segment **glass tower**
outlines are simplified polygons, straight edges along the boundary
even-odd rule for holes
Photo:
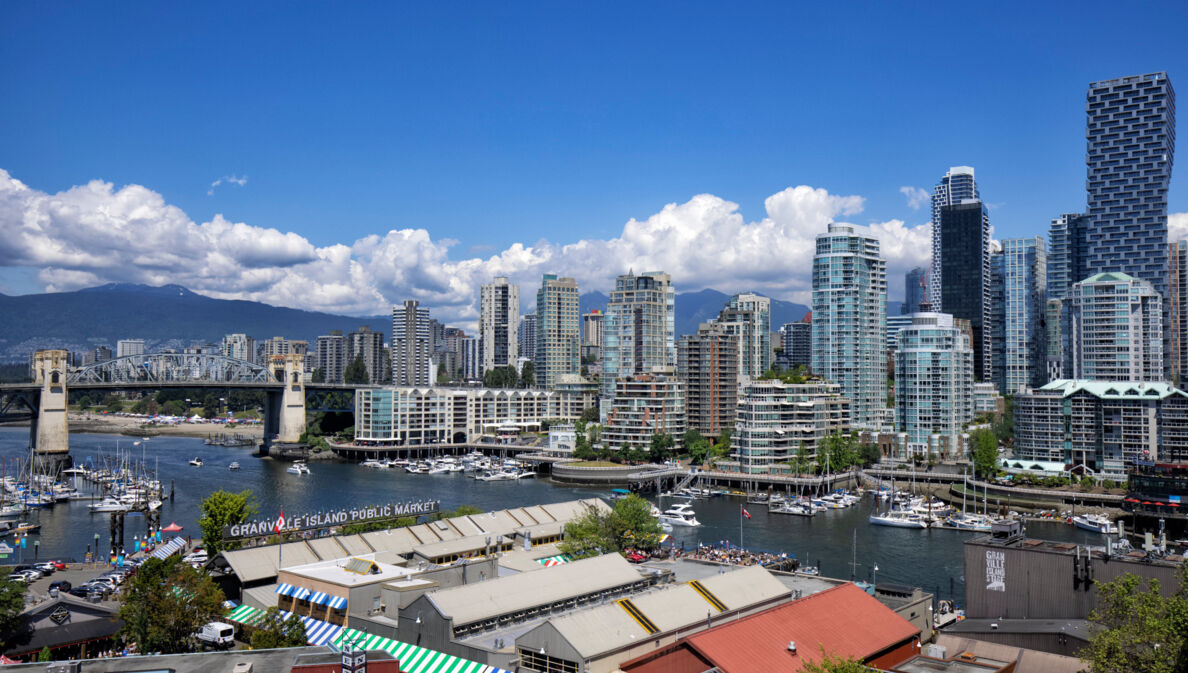
[[[927,296],[933,310],[941,311],[943,277],[940,272],[944,254],[943,234],[939,227],[941,220],[941,211],[943,207],[959,204],[966,200],[975,200],[980,198],[974,175],[974,168],[967,166],[958,166],[950,168],[935,187],[931,202],[932,208],[932,258],[927,287]],[[914,313],[919,310],[917,306],[908,308]]]
[[[668,369],[676,366],[675,331],[675,292],[669,275],[659,271],[643,273],[637,276],[632,273],[617,276],[615,289],[611,292],[602,326],[602,396],[608,399],[615,394],[616,378],[629,378],[637,374],[652,373],[655,368]]]
[[[541,287],[537,292],[535,377],[538,387],[551,388],[557,384],[562,375],[580,373],[580,327],[578,286],[573,278],[559,277],[555,274],[544,274]]]
[[[1045,321],[1046,317],[1047,259],[1045,240],[1041,237],[1003,239],[1002,244],[1003,280],[1002,284],[1003,364],[1004,380],[1000,392],[1013,395],[1020,387],[1037,387],[1046,382],[1046,338]]]
[[[1073,378],[1103,381],[1164,381],[1162,310],[1161,297],[1148,282],[1120,273],[1114,272],[1094,275],[1074,285],[1068,303]]]
[[[984,381],[993,381],[993,337],[990,321],[991,298],[990,229],[987,211],[981,200],[966,200],[959,204],[942,206],[938,225],[933,230],[941,236],[942,244],[939,267],[941,304],[945,312],[957,319],[968,320],[972,327],[975,375]]]

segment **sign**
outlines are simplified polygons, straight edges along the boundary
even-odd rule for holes
[[[4,542],[0,542],[0,554],[10,554],[14,552],[14,548],[8,544]]]
[[[1006,592],[1005,579],[1005,552],[1001,551],[987,550],[986,555],[985,569],[987,586],[985,590]]]
[[[60,626],[62,625],[70,619],[70,611],[60,604],[50,615],[50,619],[56,624]]]
[[[342,673],[366,673],[366,650],[362,649],[355,649],[353,642],[345,642],[341,654],[341,667]]]
[[[358,523],[378,519],[387,519],[406,516],[416,516],[438,512],[440,504],[439,500],[426,500],[394,503],[354,509],[293,515],[282,515],[276,519],[260,520],[224,527],[224,539],[263,536],[285,532],[293,532]]]

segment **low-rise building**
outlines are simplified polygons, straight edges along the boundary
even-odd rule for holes
[[[780,465],[796,458],[803,452],[807,459],[814,460],[819,441],[830,434],[848,432],[850,425],[850,404],[848,399],[841,396],[839,385],[825,382],[788,383],[778,380],[757,380],[743,387],[734,423],[733,455],[742,473],[759,474],[789,471],[788,465]]]
[[[673,438],[676,448],[681,448],[686,427],[685,396],[684,384],[669,373],[641,374],[628,378],[621,378],[616,381],[615,392],[601,436],[601,441],[605,446],[618,449],[624,446],[645,448],[649,446],[653,435],[665,433]]]

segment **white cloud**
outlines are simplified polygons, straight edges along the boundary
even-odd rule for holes
[[[906,197],[909,207],[914,210],[918,210],[924,205],[930,203],[930,194],[925,190],[921,188],[910,186],[903,186],[898,190]]]
[[[670,203],[645,219],[630,219],[614,239],[584,239],[565,244],[545,240],[515,244],[486,256],[449,257],[456,240],[435,239],[424,229],[403,228],[320,249],[298,234],[232,222],[217,214],[210,222],[196,223],[153,191],[134,184],[117,189],[110,183],[96,181],[52,195],[31,189],[0,168],[0,265],[39,269],[39,280],[53,292],[118,281],[152,284],[177,283],[202,294],[353,315],[387,314],[392,303],[408,298],[421,299],[441,320],[466,326],[477,318],[478,286],[500,274],[520,283],[523,302],[529,311],[543,272],[576,277],[582,290],[609,290],[616,275],[628,271],[662,270],[671,274],[680,292],[712,288],[727,292],[752,290],[803,303],[809,300],[814,239],[834,218],[862,213],[863,197],[841,196],[808,186],[790,187],[765,199],[766,217],[748,223],[735,203],[710,194],[699,194],[683,203]],[[881,239],[891,278],[928,261],[929,225],[910,226],[899,220],[867,223]]]
[[[225,176],[212,182],[208,190],[207,195],[213,195],[216,188],[223,184],[232,184],[240,186],[245,186],[248,179],[246,175],[241,177],[233,175]]]
[[[1174,242],[1188,239],[1188,212],[1183,213],[1173,213],[1168,215],[1168,238],[1169,242]]]

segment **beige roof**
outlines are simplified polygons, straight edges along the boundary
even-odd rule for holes
[[[240,581],[244,583],[249,583],[277,576],[277,546],[272,546],[225,551],[220,553]]]
[[[420,546],[415,549],[416,554],[426,558],[433,558],[450,554],[459,554],[483,549],[486,544],[486,536],[479,535],[462,538],[458,538]]]
[[[1084,664],[1077,658],[962,637],[941,632],[937,634],[936,643],[946,648],[946,657],[955,657],[964,652],[971,652],[978,658],[1009,662],[1019,661],[1014,673],[1078,673],[1084,669]]]
[[[332,538],[317,538],[306,541],[318,557],[322,560],[326,560],[340,558],[349,554],[346,550]]]
[[[470,516],[462,516],[450,519],[449,521],[459,532],[462,536],[468,536],[484,534],[486,531],[478,526]]]
[[[359,534],[372,548],[378,551],[387,551],[402,554],[410,553],[419,543],[406,528],[399,528],[380,531],[373,531]]]
[[[541,523],[546,523],[554,521],[554,517],[540,506],[536,505],[522,508],[520,509],[531,517],[531,521],[525,521],[525,526],[535,525]]]
[[[587,507],[592,506],[604,513],[610,511],[610,506],[600,498],[594,498],[585,500],[569,501],[544,505],[540,507],[550,514],[556,521],[569,521],[584,515]]]
[[[616,602],[565,614],[548,620],[553,628],[585,658],[592,658],[650,636],[640,624]],[[629,597],[631,601],[662,633],[686,628],[719,614],[690,584],[684,583]],[[789,591],[779,580],[758,565],[730,571],[701,581],[701,585],[731,610],[743,609],[791,595]]]
[[[499,534],[509,535],[516,529],[522,527],[522,524],[514,518],[505,510],[500,511],[475,515],[468,517],[471,521],[485,533],[494,535]]]
[[[516,529],[516,533],[522,536],[525,532],[530,533],[533,538],[537,538],[550,535],[561,535],[567,522],[561,522],[548,522]]]
[[[280,585],[274,583],[272,584],[242,590],[242,602],[252,607],[264,609],[278,605],[278,596],[275,589]]]
[[[455,627],[534,607],[619,587],[641,581],[644,577],[619,554],[609,554],[551,567],[538,572],[517,574],[488,580],[483,582],[431,592],[427,596],[443,616],[453,619]]]
[[[442,540],[451,540],[460,538],[465,536],[448,520],[439,520],[424,524],[428,527]]]
[[[316,562],[322,559],[304,542],[293,542],[291,543],[286,543],[280,546],[279,564],[282,568]]]
[[[359,535],[350,535],[346,536],[340,536],[336,538],[337,542],[351,555],[368,554],[376,551]]]
[[[443,538],[427,525],[423,524],[410,526],[405,529],[417,540],[417,545],[429,544],[441,541]]]

